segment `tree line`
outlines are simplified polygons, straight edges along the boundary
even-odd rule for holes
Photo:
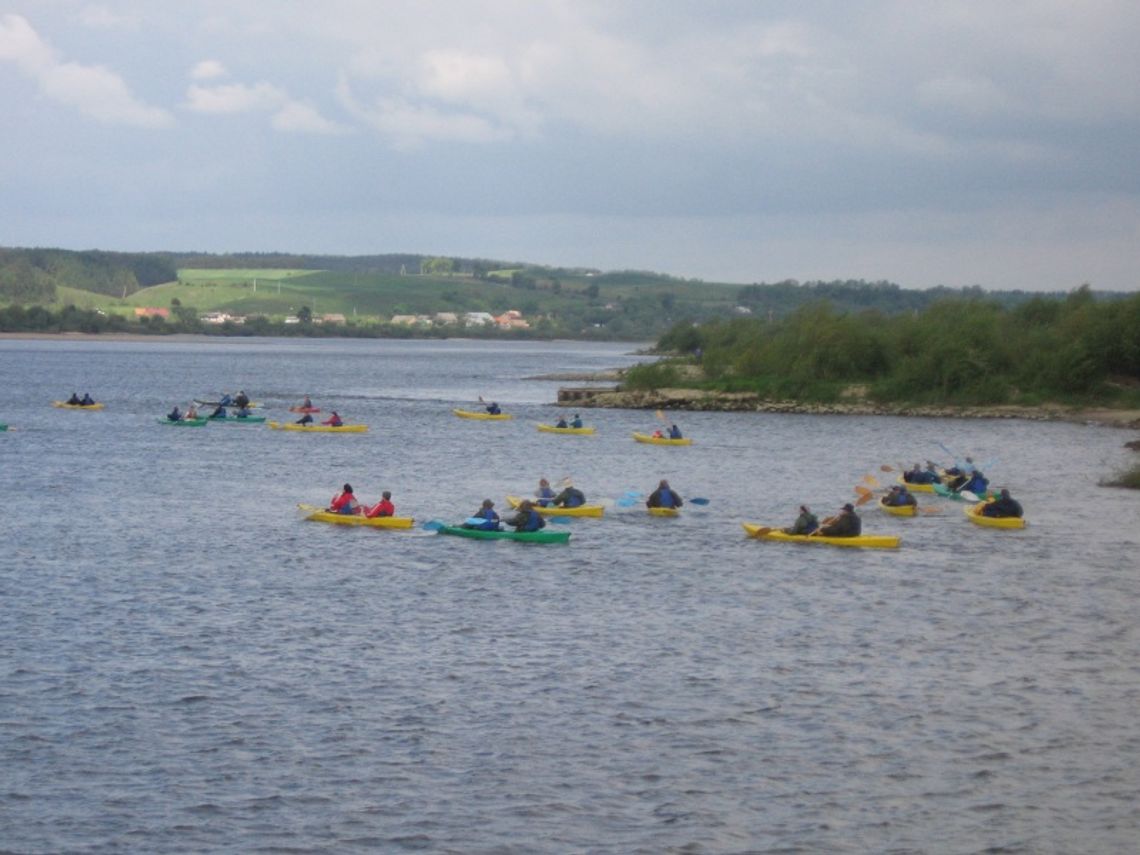
[[[699,362],[707,388],[728,391],[753,391],[768,397],[826,401],[838,399],[854,385],[861,386],[869,398],[886,402],[975,405],[1013,403],[1032,405],[1045,402],[1140,401],[1140,293],[1117,299],[1097,299],[1086,285],[1063,297],[1037,296],[1009,308],[992,299],[959,297],[937,301],[925,310],[893,316],[877,311],[840,313],[827,301],[814,302],[778,320],[748,319],[716,320],[702,324],[678,323],[658,341],[659,350],[685,356],[630,370],[625,385],[641,389],[694,384],[682,381],[678,362]]]

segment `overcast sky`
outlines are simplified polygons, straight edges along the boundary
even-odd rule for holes
[[[1140,4],[1132,0],[786,0],[454,0],[218,0],[71,2],[67,0],[0,0],[0,245],[126,250],[277,251],[340,254],[410,252],[653,271],[725,282],[862,278],[914,287],[980,285],[987,288],[1140,290]]]

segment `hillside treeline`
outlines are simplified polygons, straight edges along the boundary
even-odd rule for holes
[[[812,400],[835,400],[852,386],[861,386],[869,398],[890,402],[981,404],[1018,403],[1032,405],[1048,400],[1079,401],[1140,398],[1140,294],[1121,299],[1098,301],[1086,286],[1063,298],[1037,297],[1010,308],[990,299],[946,299],[921,312],[890,316],[879,312],[839,313],[826,301],[806,306],[779,320],[744,319],[675,325],[659,342],[659,349],[691,355],[679,362],[699,362],[706,387],[727,391],[754,391],[766,396]],[[691,385],[676,359],[630,370],[626,385],[631,388]]]
[[[172,281],[177,278],[177,270],[170,256],[162,253],[124,253],[97,251],[72,251],[53,249],[17,249],[0,247],[0,299],[16,302],[49,302],[55,299],[57,287],[69,287],[121,298],[149,286]]]

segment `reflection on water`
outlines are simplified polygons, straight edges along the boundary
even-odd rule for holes
[[[0,848],[22,851],[350,850],[509,851],[1128,851],[1137,829],[1137,494],[1098,488],[1095,481],[1127,461],[1122,432],[1067,424],[705,413],[676,414],[692,448],[637,446],[629,433],[656,427],[653,412],[585,411],[597,437],[539,434],[533,423],[553,420],[556,383],[521,380],[541,373],[597,370],[635,361],[623,345],[255,340],[177,343],[0,341],[0,419],[20,429],[0,436],[0,477],[9,505],[1,518],[0,755]],[[941,454],[939,445],[992,462],[991,475],[1024,502],[1031,527],[1021,533],[977,529],[951,504],[909,521],[864,512],[864,530],[902,534],[898,552],[831,550],[747,541],[739,522],[789,523],[801,501],[825,515],[849,499],[863,475]],[[482,498],[532,491],[539,477],[571,478],[592,500],[651,490],[663,476],[684,495],[711,498],[672,521],[613,506],[602,521],[573,521],[570,547],[545,548],[303,523],[296,502],[324,503],[346,480],[369,502],[389,488],[401,513],[453,521],[469,514]],[[242,388],[278,418],[304,394],[372,428],[366,435],[291,435],[243,425],[170,430],[153,421],[174,403]],[[495,398],[516,420],[493,424],[452,418],[449,410]],[[78,390],[108,403],[102,414],[53,410],[48,403]]]

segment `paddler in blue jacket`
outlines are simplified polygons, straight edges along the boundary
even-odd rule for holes
[[[464,523],[462,527],[474,529],[494,531],[499,530],[499,516],[494,509],[494,502],[490,499],[484,499],[479,509],[471,516],[474,518],[479,518],[483,520],[482,524],[476,525],[468,523]]]
[[[542,517],[534,508],[534,503],[525,498],[520,504],[516,515],[505,522],[514,527],[516,532],[536,532],[545,526],[545,521]]]
[[[583,492],[571,485],[567,485],[563,491],[554,498],[553,503],[556,507],[571,508],[579,507],[585,504],[586,498]]]
[[[679,508],[683,505],[683,501],[679,495],[670,489],[667,480],[661,480],[658,487],[648,498],[646,504],[648,508],[670,508],[674,509]]]
[[[501,410],[499,406],[496,402],[492,402],[486,406],[486,412],[491,415],[497,415],[501,414]]]
[[[541,507],[548,507],[554,499],[556,495],[552,489],[547,479],[541,478],[535,494],[537,503]]]
[[[669,435],[670,439],[678,440],[683,438],[680,430],[676,424],[672,424],[670,428]]]
[[[575,413],[569,425],[573,428],[578,429],[583,428],[583,422],[579,415],[580,414]]]

